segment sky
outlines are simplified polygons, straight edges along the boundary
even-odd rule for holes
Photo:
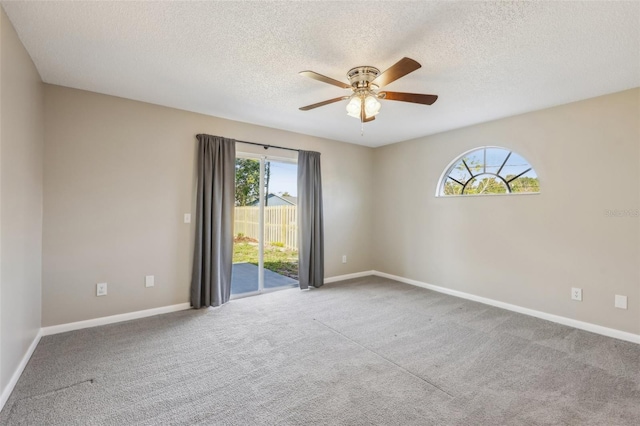
[[[297,196],[297,164],[279,162],[270,160],[271,173],[269,187],[269,192],[280,195],[282,193],[287,192],[292,196]]]

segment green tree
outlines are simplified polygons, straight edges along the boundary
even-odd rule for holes
[[[507,191],[506,185],[499,179],[494,176],[486,175],[481,175],[474,178],[472,178],[465,189],[465,194],[499,194],[506,193]]]
[[[539,181],[537,177],[520,177],[511,182],[510,185],[512,192],[516,193],[539,192],[540,190]],[[512,176],[507,176],[508,181]]]
[[[250,205],[258,201],[260,196],[260,160],[237,158],[235,164],[235,206],[245,206]],[[265,187],[268,189],[270,178],[270,163],[265,161]]]
[[[502,180],[492,176],[481,175],[470,180],[465,189],[465,194],[502,194],[508,191]],[[534,193],[540,190],[538,178],[528,177],[520,177],[510,182],[509,184],[512,193]],[[446,180],[444,187],[444,195],[460,195],[462,190],[462,186],[451,180]],[[506,176],[506,180],[510,179],[514,176]]]
[[[455,182],[450,180],[446,180],[444,187],[444,194],[447,195],[459,195],[461,194],[462,186]]]
[[[260,162],[256,160],[250,159],[237,158],[235,164],[235,206],[246,206],[251,204],[259,199],[260,166]]]

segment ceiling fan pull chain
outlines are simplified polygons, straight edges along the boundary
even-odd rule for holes
[[[364,124],[365,123],[361,122],[361,136],[364,136]]]

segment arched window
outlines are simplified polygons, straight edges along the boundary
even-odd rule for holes
[[[507,194],[530,193],[539,193],[539,183],[537,175],[532,166],[519,154],[504,148],[488,146],[474,149],[463,154],[452,162],[450,166],[442,175],[438,185],[437,196],[468,195]]]

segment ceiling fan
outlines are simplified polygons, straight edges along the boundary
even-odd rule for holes
[[[351,69],[347,74],[350,84],[345,83],[317,73],[313,71],[300,71],[301,75],[346,89],[351,89],[353,93],[348,96],[342,96],[299,108],[300,110],[307,111],[319,107],[344,100],[349,100],[346,107],[348,116],[359,118],[362,123],[374,120],[380,109],[381,105],[379,99],[399,101],[430,105],[436,101],[438,96],[434,95],[381,91],[379,89],[404,76],[422,67],[417,61],[404,57],[381,74],[377,68],[370,66],[360,66]]]

